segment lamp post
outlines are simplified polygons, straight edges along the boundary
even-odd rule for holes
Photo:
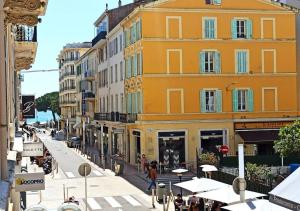
[[[181,183],[183,174],[184,173],[188,171],[187,169],[183,169],[179,168],[180,169],[173,170],[172,172],[177,174],[178,178],[179,176],[179,180]],[[182,197],[182,189],[180,186],[180,192]]]

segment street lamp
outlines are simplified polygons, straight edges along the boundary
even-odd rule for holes
[[[183,169],[179,168],[180,169],[172,170],[173,173],[176,173],[179,178],[180,182],[181,182],[181,181],[183,174],[184,173],[188,171],[187,169]],[[182,189],[180,186],[180,192],[182,197]]]

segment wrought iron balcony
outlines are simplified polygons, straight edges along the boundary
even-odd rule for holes
[[[103,32],[98,33],[96,37],[92,40],[92,46],[94,46],[98,41],[102,39],[106,39],[107,32],[105,31],[101,31]]]
[[[16,28],[15,37],[15,41],[22,42],[37,42],[37,26],[32,27],[21,25],[17,25]]]

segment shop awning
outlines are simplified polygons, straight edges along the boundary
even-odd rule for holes
[[[235,131],[239,134],[246,144],[253,144],[259,142],[272,142],[279,139],[278,138],[279,129],[256,129],[254,130],[237,130]]]

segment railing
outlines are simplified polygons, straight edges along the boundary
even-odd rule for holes
[[[91,92],[86,92],[85,94],[84,92],[84,97],[87,98],[95,98],[95,94]]]
[[[68,86],[70,87],[66,87],[60,88],[60,92],[66,91],[69,90],[73,90],[77,88],[74,86]]]
[[[37,42],[37,26],[32,27],[20,25],[18,25],[17,27],[16,25],[15,40],[15,41],[22,42]]]
[[[127,114],[116,112],[112,112],[108,113],[95,113],[94,118],[95,120],[106,121],[118,122],[127,123],[134,123],[137,119],[137,114]]]
[[[103,32],[98,33],[96,37],[92,40],[92,46],[94,46],[98,41],[102,39],[106,39],[107,32],[105,31],[101,31]]]
[[[68,72],[63,74],[59,77],[59,79],[60,81],[64,79],[65,77],[70,76],[76,76],[75,72],[71,73],[73,72]]]
[[[67,101],[60,101],[59,104],[61,105],[70,104],[74,104],[77,102],[74,100],[71,100]]]

